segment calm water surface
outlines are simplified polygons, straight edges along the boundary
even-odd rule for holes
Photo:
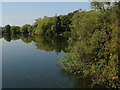
[[[3,88],[78,88],[78,87],[80,88],[89,86],[90,82],[89,79],[85,78],[77,79],[72,75],[70,75],[61,70],[57,65],[58,62],[61,55],[62,55],[66,54],[62,51],[60,53],[56,53],[54,50],[48,52],[43,50],[37,49],[33,42],[32,42],[28,44],[25,43],[21,40],[13,40],[10,42],[5,41],[7,40],[2,39],[3,47],[2,46],[3,52],[2,51],[3,65]]]

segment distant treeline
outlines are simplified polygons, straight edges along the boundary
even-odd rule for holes
[[[76,11],[72,12],[74,13],[70,13],[66,15],[62,15],[58,16],[50,17],[45,16],[44,18],[39,18],[34,20],[36,21],[32,24],[34,25],[26,24],[21,27],[17,26],[13,26],[7,25],[4,27],[2,27],[2,34],[4,37],[4,34],[18,34],[27,35],[25,34],[34,35],[43,35],[43,34],[48,36],[57,35],[62,35],[67,36],[65,35],[70,35],[70,31],[71,31],[70,27],[69,27],[71,23],[71,20],[75,13],[79,12],[79,10]]]

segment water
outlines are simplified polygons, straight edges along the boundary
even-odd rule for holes
[[[34,40],[34,43],[33,41],[25,43],[25,41],[23,41],[28,39],[26,39],[10,40],[9,42],[4,39],[2,39],[3,46],[2,47],[3,51],[2,52],[2,57],[3,63],[2,61],[3,69],[3,74],[2,72],[3,78],[2,77],[3,81],[3,88],[78,88],[89,87],[89,86],[91,82],[89,78],[84,78],[78,79],[74,77],[74,76],[67,73],[60,69],[57,65],[59,61],[60,56],[65,54],[65,51],[63,51],[62,45],[65,47],[66,44],[65,43],[57,47],[57,49],[54,45],[52,46],[51,44],[47,43],[44,41],[44,43],[39,41],[41,39],[38,39],[38,41]],[[60,45],[58,43],[58,42],[56,44]],[[48,45],[45,45],[45,44],[46,43]],[[49,49],[48,46],[49,44]],[[58,41],[57,39],[56,41]]]
[[[21,88],[19,87],[26,88],[44,88],[67,87],[72,87],[72,80],[70,80],[66,77],[64,77],[61,75],[60,74],[60,69],[55,65],[57,65],[58,57],[62,54],[64,54],[64,52],[62,52],[58,55],[54,52],[56,51],[51,52],[47,52],[43,50],[39,50],[32,44],[34,43],[26,44],[24,43],[20,40],[8,42],[7,43],[4,39],[3,41],[3,77],[3,88]]]

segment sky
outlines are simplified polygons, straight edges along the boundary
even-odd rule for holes
[[[34,23],[34,20],[40,17],[49,16],[55,16],[56,14],[59,15],[64,15],[68,13],[72,12],[79,9],[88,10],[90,10],[90,3],[88,2],[2,2],[2,26],[4,26],[8,24],[12,25],[16,25],[21,26],[25,24],[30,24]]]
[[[1,0],[1,2],[89,2],[91,0]],[[100,1],[98,0],[93,0],[96,1]]]

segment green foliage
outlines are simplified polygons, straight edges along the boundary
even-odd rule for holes
[[[10,42],[11,40],[11,34],[7,34],[9,33],[5,34],[3,35],[5,36],[3,36],[6,41]]]
[[[104,6],[105,3],[99,2],[101,3],[96,2],[98,3],[91,3],[95,8],[99,9],[98,11],[78,12],[73,16],[71,27],[71,36],[69,39],[69,46],[68,46],[70,54],[63,56],[62,60],[59,63],[63,70],[64,70],[71,73],[84,73],[84,75],[88,75],[92,76],[92,79],[96,81],[99,84],[103,83],[104,84],[109,87],[111,87],[115,88],[119,87],[119,79],[120,77],[118,77],[119,72],[119,68],[118,63],[120,66],[119,61],[119,53],[118,55],[119,50],[118,46],[120,46],[120,43],[117,43],[120,41],[118,35],[120,26],[119,25],[120,20],[118,15],[119,9],[119,1],[115,6],[107,8],[101,6],[102,5]],[[76,68],[73,66],[77,65]],[[116,10],[114,9],[115,7],[116,9]]]
[[[2,34],[2,27],[0,27],[0,37],[1,39],[3,35]]]
[[[68,44],[67,43],[67,39],[65,37],[59,36],[50,36],[52,37],[48,36],[35,36],[34,38],[35,46],[37,46],[37,49],[48,51],[50,52],[51,51],[55,51],[57,53],[61,52],[61,50],[65,52],[66,52],[66,48]]]
[[[68,15],[63,15],[51,17],[46,17],[46,15],[43,19],[41,18],[36,19],[36,22],[34,23],[34,27],[36,27],[34,31],[35,33],[35,34],[39,35],[43,35],[44,34],[49,36],[54,35],[61,35],[66,36],[66,34],[68,38],[70,34],[71,33],[67,33],[70,32],[70,27],[69,27],[71,23],[71,20],[74,14],[78,12],[79,10],[75,11],[73,13],[69,13]]]
[[[20,32],[23,34],[29,34],[27,33],[31,32],[31,25],[27,24],[23,25],[20,29]]]
[[[93,8],[93,9],[102,11],[103,10],[104,11],[111,8],[111,4],[113,3],[109,2],[108,1],[108,0],[103,1],[105,2],[100,2],[102,1],[100,0],[94,2],[93,0],[91,3],[91,8]]]
[[[63,15],[51,17],[44,16],[46,17],[42,18],[35,19],[35,23],[34,21],[33,25],[26,24],[21,27],[16,26],[12,26],[12,28],[10,31],[10,25],[5,25],[7,26],[3,27],[3,29],[2,33],[9,33],[11,31],[13,33],[19,33],[20,31],[20,34],[24,35],[28,34],[32,36],[37,35],[44,35],[51,36],[55,35],[55,36],[59,35],[58,36],[60,35],[68,37],[70,36],[70,30],[71,32],[69,25],[70,27],[72,17],[73,17],[75,13],[79,12],[79,10],[77,10],[72,13],[68,13],[68,15]]]
[[[5,25],[7,26],[3,27],[2,32],[5,33],[10,33],[10,30],[11,26],[9,25]]]
[[[27,44],[32,42],[33,39],[34,38],[29,35],[21,35],[20,38],[24,43],[28,43]]]
[[[20,33],[20,27],[18,26],[11,26],[10,30],[12,34],[16,34]]]
[[[35,34],[42,35],[42,34],[51,35],[57,35],[61,32],[60,29],[60,19],[58,15],[58,17],[56,16],[54,17],[45,17],[42,19],[38,20],[38,25],[36,31],[35,29]]]
[[[59,63],[60,63],[59,66],[63,68],[61,69],[65,69],[63,70],[67,71],[71,73],[73,73],[80,67],[77,67],[77,64],[80,62],[76,60],[72,60],[72,54],[68,54],[66,55],[61,57],[61,59]]]
[[[61,51],[66,52],[68,51],[66,49],[68,45],[67,41],[67,38],[62,36],[50,36],[52,37],[48,36],[43,36],[45,35],[41,36],[37,36],[39,35],[33,36],[29,35],[31,34],[28,34],[24,35],[26,34],[23,35],[19,33],[11,34],[7,34],[9,33],[5,34],[4,33],[3,37],[6,41],[10,42],[12,40],[16,40],[21,39],[23,42],[28,44],[29,43],[33,42],[37,49],[43,50],[48,52],[55,51],[57,54],[61,52]]]

